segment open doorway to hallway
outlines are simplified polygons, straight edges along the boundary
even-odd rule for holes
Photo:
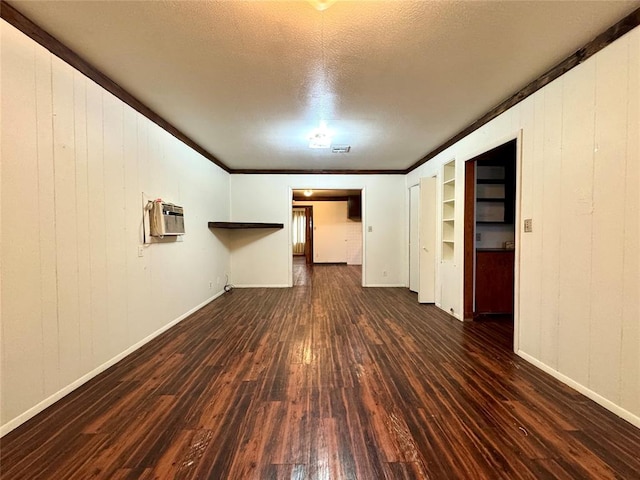
[[[352,265],[362,276],[363,254],[362,200],[362,191],[358,189],[294,189],[291,207],[292,280],[294,286],[308,284],[312,277],[313,269],[329,265]]]
[[[294,205],[292,208],[292,240],[294,260],[303,260],[306,265],[313,265],[313,206],[298,206]]]

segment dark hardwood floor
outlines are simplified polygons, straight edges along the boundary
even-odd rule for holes
[[[1,460],[3,479],[288,479],[573,479],[640,478],[640,431],[522,360],[510,351],[512,328],[508,322],[461,323],[432,306],[418,305],[416,295],[403,288],[360,288],[360,267],[325,266],[307,271],[305,284],[291,289],[237,289],[221,297],[2,439]]]
[[[312,279],[313,265],[306,265],[306,258],[303,256],[293,256],[293,286],[300,286],[309,285]]]

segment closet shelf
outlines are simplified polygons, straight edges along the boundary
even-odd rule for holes
[[[234,229],[282,229],[285,225],[282,223],[267,223],[245,222],[208,222],[208,227],[211,228]]]

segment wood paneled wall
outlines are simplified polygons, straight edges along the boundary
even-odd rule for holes
[[[523,141],[522,218],[533,218],[534,233],[521,235],[520,290],[520,349],[524,353],[627,411],[640,417],[640,391],[639,387],[640,341],[638,330],[640,315],[638,291],[640,283],[638,230],[639,202],[637,187],[640,182],[638,140],[640,125],[638,121],[640,78],[638,68],[640,61],[640,31],[636,29],[544,89],[522,108],[521,117],[527,116],[530,142]]]
[[[522,133],[519,193],[521,205],[517,218],[520,222],[516,239],[520,253],[518,267],[520,297],[516,324],[518,353],[634,423],[640,426],[640,245],[639,241],[640,127],[640,28],[636,28],[578,66],[448,149],[408,176],[408,182],[437,173],[442,163],[458,158],[457,179],[463,185],[464,161]],[[452,283],[462,284],[462,253],[456,252],[456,277],[440,281],[444,288]],[[525,217],[533,219],[533,233],[522,233],[522,221]],[[463,210],[457,212],[456,225],[463,225]],[[456,243],[462,245],[463,231],[456,231]]]
[[[164,328],[221,291],[229,264],[228,250],[207,227],[207,220],[229,220],[229,175],[23,35],[2,20],[2,149],[1,204],[2,252],[2,366],[1,421],[3,434],[152,334]],[[148,245],[138,257],[138,246],[142,244],[142,193],[184,205],[186,232],[183,241]]]

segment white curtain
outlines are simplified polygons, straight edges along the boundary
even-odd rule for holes
[[[293,254],[305,254],[305,244],[306,222],[305,209],[292,209],[292,221],[293,243]]]

